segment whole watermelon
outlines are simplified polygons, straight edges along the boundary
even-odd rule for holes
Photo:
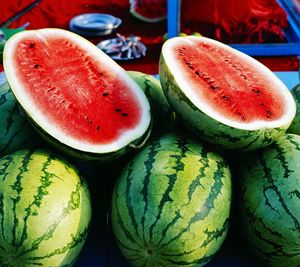
[[[291,91],[292,94],[296,103],[296,114],[292,122],[292,123],[286,132],[299,135],[300,133],[300,84],[299,84],[295,86],[294,86]]]
[[[0,157],[12,152],[29,147],[33,147],[42,142],[41,139],[30,124],[27,119],[22,113],[16,100],[7,82],[0,86],[0,112],[1,116],[0,133]]]
[[[241,213],[243,232],[252,250],[270,266],[283,266],[296,267],[300,266],[300,251],[299,249],[300,241],[300,166],[299,162],[300,156],[300,136],[288,134],[282,138],[261,153],[257,155],[245,170],[242,179]]]
[[[42,150],[22,150],[5,156],[0,159],[0,266],[10,267],[45,266],[49,267],[72,266],[80,252],[88,234],[91,216],[91,209],[89,192],[87,186],[73,166],[49,152]]]
[[[206,149],[194,140],[179,134],[168,134],[153,141],[132,159],[124,170],[114,189],[112,200],[112,226],[120,250],[133,266],[144,266],[148,267],[161,266],[201,266],[209,262],[220,247],[226,235],[229,222],[229,214],[231,198],[231,175],[228,166],[220,156]]]

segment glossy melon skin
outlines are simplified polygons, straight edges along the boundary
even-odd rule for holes
[[[33,150],[25,149],[7,155],[0,160],[0,266],[12,267],[47,266],[51,267],[72,266],[76,260],[88,236],[91,218],[91,207],[89,191],[87,185],[76,168],[64,159],[57,156],[50,151],[41,149]]]
[[[153,123],[152,131],[150,136],[158,136],[174,130],[176,122],[176,118],[175,113],[168,103],[166,98],[162,90],[161,85],[158,79],[154,78],[152,75],[146,74],[142,72],[136,71],[128,71],[128,74],[138,83],[141,88],[145,93],[149,101],[151,107],[151,111]]]
[[[252,157],[240,175],[240,182],[239,213],[236,213],[240,219],[241,231],[248,244],[250,249],[269,266],[283,267],[285,266],[296,267],[300,265],[300,254],[299,250],[300,238],[300,176],[300,167],[299,163],[300,153],[300,136],[292,134],[287,134],[270,146]]]
[[[32,123],[45,139],[65,153],[80,159],[95,161],[105,161],[119,156],[144,143],[144,139],[148,137],[151,129],[151,117],[149,103],[144,93],[129,75],[114,61],[94,45],[76,34],[61,29],[42,29],[34,31],[25,31],[14,36],[6,43],[4,51],[4,66],[8,81],[17,100],[22,107]]]
[[[281,122],[271,125],[266,119],[266,123],[260,122],[256,127],[255,123],[248,127],[246,123],[235,123],[232,117],[233,124],[231,121],[231,115],[215,115],[213,103],[208,115],[205,102],[205,96],[201,99],[187,94],[193,90],[189,88],[193,81],[190,77],[186,78],[180,78],[169,69],[173,68],[173,70],[177,68],[176,62],[164,57],[168,51],[170,59],[172,56],[172,52],[169,53],[167,48],[163,48],[159,64],[159,70],[162,87],[168,101],[178,116],[186,126],[196,135],[205,141],[224,149],[231,149],[248,151],[269,146],[272,143],[285,133],[295,115],[295,102],[288,90],[277,78],[272,76],[274,83],[278,82],[278,85],[286,100],[282,102],[287,108],[286,114],[282,114],[284,118]],[[171,42],[180,44],[181,40],[189,39],[192,42],[207,42],[212,47],[216,46],[216,50],[222,50],[222,45],[218,48],[219,44],[215,45],[216,41],[211,42],[209,38],[189,36],[191,37],[179,37],[168,40],[165,44]],[[212,84],[208,83],[213,91],[218,89],[218,78],[222,81],[223,77],[218,76],[214,77],[213,72],[214,68],[211,68],[212,76],[217,82]],[[258,72],[254,74],[258,77],[260,68],[267,72],[267,75],[271,75],[269,70],[266,71],[264,67],[259,63],[251,59],[251,63],[254,67],[259,64]],[[238,53],[235,61],[240,61],[242,66],[243,59],[248,64],[246,54],[240,58]],[[199,76],[199,70],[192,70]],[[236,52],[231,48],[232,53],[231,58]],[[207,67],[199,64],[200,69]],[[217,101],[214,108],[218,109]],[[185,79],[184,84],[180,79]],[[187,57],[187,65],[190,59]],[[227,89],[223,88],[226,93]],[[199,62],[202,62],[200,57]],[[189,67],[194,68],[194,66]]]
[[[296,115],[287,131],[289,133],[300,135],[300,86],[299,84],[292,88],[291,92],[293,96],[296,103],[297,111],[296,110]]]
[[[0,157],[18,150],[30,147],[35,147],[38,145],[43,143],[43,141],[32,127],[23,113],[7,82],[0,87],[0,112],[1,116],[0,133]]]
[[[133,159],[128,162],[115,186],[112,198],[112,224],[115,236],[120,249],[132,266],[142,267],[165,266],[203,266],[211,260],[220,247],[225,238],[229,223],[229,216],[231,201],[231,174],[228,166],[222,157],[215,153],[208,150],[197,141],[185,135],[179,134],[168,134],[154,140],[142,149]]]

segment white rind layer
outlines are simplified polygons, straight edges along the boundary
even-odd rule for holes
[[[24,31],[14,35],[8,40],[4,48],[3,65],[7,79],[15,96],[22,107],[32,120],[48,134],[60,142],[75,149],[85,152],[96,153],[107,153],[117,151],[143,136],[149,127],[151,119],[149,102],[143,92],[133,79],[129,76],[123,68],[122,68],[108,56],[98,48],[87,40],[76,34],[65,30],[50,28],[45,29]],[[129,84],[132,89],[132,93],[135,94],[140,101],[141,109],[141,118],[135,129],[125,131],[116,141],[106,144],[93,144],[79,140],[67,135],[48,119],[38,110],[37,106],[28,93],[24,90],[21,82],[18,78],[17,72],[14,63],[16,44],[24,38],[34,36],[46,41],[44,37],[52,35],[56,37],[62,36],[63,39],[67,38],[81,47],[85,48],[88,54],[92,55],[95,60],[102,62],[107,70],[117,73],[121,76],[124,81]]]
[[[203,37],[190,36],[186,37],[177,37],[167,40],[164,44],[162,50],[162,54],[167,66],[167,67],[174,77],[175,81],[182,91],[187,97],[197,108],[210,117],[226,125],[236,128],[246,130],[255,130],[281,127],[285,125],[289,125],[295,116],[296,112],[296,107],[294,99],[288,89],[284,84],[270,69],[251,57],[243,53],[217,41]],[[259,120],[243,123],[232,120],[215,110],[213,105],[208,105],[205,99],[205,95],[202,96],[204,100],[203,102],[199,96],[199,88],[185,77],[185,70],[178,67],[178,63],[174,55],[174,48],[179,45],[181,46],[185,44],[192,44],[196,41],[198,41],[201,37],[201,41],[231,52],[235,54],[244,61],[255,66],[259,74],[270,78],[270,83],[276,84],[278,92],[277,92],[283,100],[282,102],[285,104],[284,109],[283,116],[276,120]]]

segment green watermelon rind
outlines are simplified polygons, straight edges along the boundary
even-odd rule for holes
[[[160,266],[202,266],[211,260],[220,247],[226,236],[229,223],[229,218],[231,198],[231,177],[230,170],[224,159],[214,152],[209,152],[197,141],[181,134],[168,134],[155,140],[145,147],[127,164],[115,186],[112,197],[111,217],[114,234],[118,245],[122,253],[133,266],[143,266],[147,267]]]
[[[43,149],[23,149],[7,155],[0,159],[1,172],[0,177],[0,226],[0,265],[9,267],[40,266],[72,266],[78,258],[89,233],[91,221],[91,206],[89,189],[76,167],[61,157],[49,150]]]
[[[292,123],[288,129],[287,132],[290,133],[300,135],[300,86],[299,84],[292,88],[291,92],[293,96],[296,103],[297,110],[296,113],[295,117],[292,122]]]
[[[126,71],[131,76],[144,92],[148,99],[150,104],[153,122],[152,136],[156,136],[160,135],[164,133],[170,132],[174,129],[175,125],[175,119],[176,119],[174,110],[170,106],[165,96],[160,84],[159,80],[153,77],[152,75],[137,71]]]
[[[35,130],[31,126],[22,112],[17,101],[14,96],[7,82],[0,87],[0,113],[2,117],[2,122],[0,126],[0,157],[18,150],[30,147],[34,147],[38,145],[42,142]]]
[[[196,135],[207,142],[216,145],[220,148],[248,151],[269,146],[272,143],[284,134],[292,121],[288,122],[280,127],[262,128],[254,130],[242,129],[236,128],[222,123],[207,115],[194,105],[190,99],[186,96],[177,83],[175,78],[168,68],[163,55],[161,53],[159,65],[159,71],[161,84],[168,101],[175,111],[177,116],[181,118],[182,122]]]
[[[299,250],[300,238],[300,213],[299,209],[300,201],[300,167],[298,159],[300,158],[300,136],[292,134],[286,134],[270,146],[259,153],[252,155],[252,159],[246,163],[243,170],[240,174],[240,182],[239,209],[238,218],[240,218],[241,232],[245,238],[251,250],[260,258],[270,266],[285,266],[296,267],[300,265],[300,254]]]

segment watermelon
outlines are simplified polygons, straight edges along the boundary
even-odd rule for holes
[[[24,148],[36,146],[42,142],[38,135],[22,113],[14,96],[7,82],[0,86],[0,113],[2,118],[0,126],[0,157],[10,153]]]
[[[191,131],[204,140],[224,149],[252,150],[268,146],[284,134],[295,116],[296,106],[291,94],[284,84],[268,69],[256,60],[228,46],[209,38],[193,36],[171,38],[165,42],[162,49],[160,61],[160,80],[167,99],[177,114]]]
[[[75,262],[88,235],[91,216],[91,208],[89,192],[86,184],[79,174],[76,168],[61,158],[55,156],[52,152],[40,149],[36,150],[25,149],[6,155],[0,159],[0,262],[0,266],[12,267],[47,266],[51,267],[62,266],[71,266]]]
[[[300,253],[299,249],[300,239],[300,169],[299,161],[300,155],[300,136],[290,134],[286,134],[275,143],[256,155],[244,170],[241,176],[241,183],[240,214],[242,231],[251,249],[270,266],[283,266],[296,267],[300,266]]]
[[[175,114],[173,110],[170,106],[166,99],[161,87],[160,81],[152,76],[152,75],[137,71],[128,71],[128,73],[138,84],[145,93],[149,101],[151,109],[152,114],[153,124],[152,132],[153,136],[161,135],[162,134],[173,130],[175,125]]]
[[[143,142],[148,133],[151,119],[149,103],[144,93],[124,69],[94,45],[80,36],[68,31],[57,29],[41,29],[20,32],[9,39],[4,48],[4,67],[7,79],[16,98],[35,127],[45,138],[64,152],[76,157],[88,160],[104,160],[119,156]]]
[[[159,22],[165,19],[167,14],[167,0],[130,0],[130,13],[135,17],[145,22],[153,23],[158,22]]]
[[[290,126],[287,131],[289,133],[300,135],[300,84],[299,84],[295,86],[294,86],[291,91],[292,94],[296,103],[296,115],[293,120]]]
[[[217,154],[210,151],[193,139],[181,134],[170,133],[154,140],[141,150],[128,164],[124,169],[114,188],[112,199],[111,218],[114,235],[117,243],[122,253],[133,266],[143,266],[147,267],[160,266],[201,266],[209,262],[220,247],[226,235],[229,222],[229,216],[231,197],[231,176],[229,168],[225,161]]]

